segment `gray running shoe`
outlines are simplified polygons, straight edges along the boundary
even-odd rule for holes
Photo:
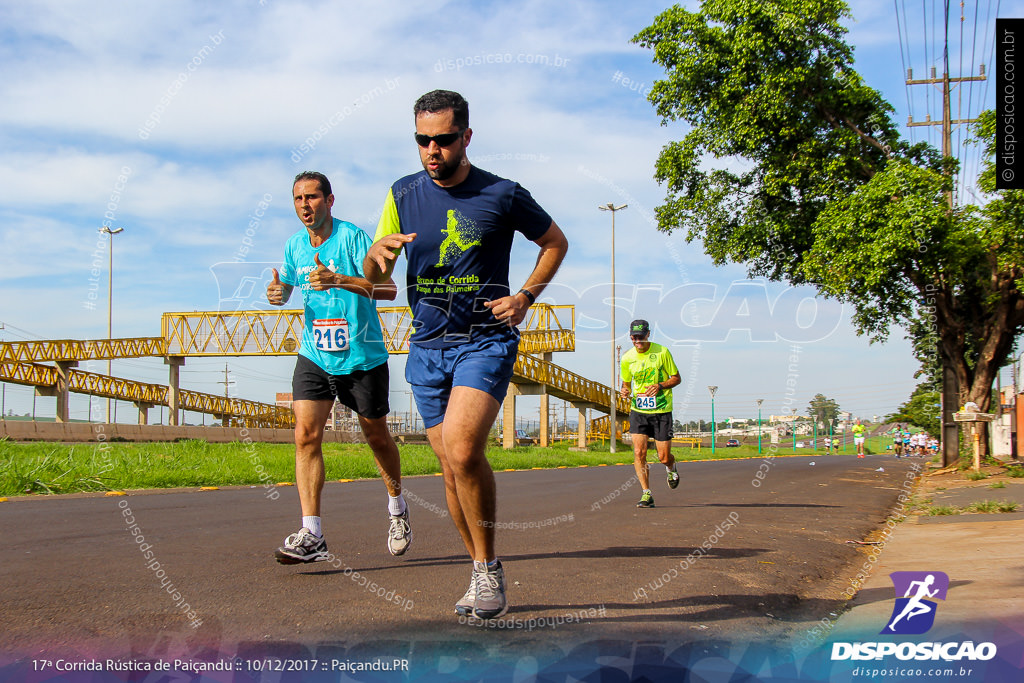
[[[455,612],[461,616],[471,616],[472,611],[475,603],[476,593],[476,575],[474,566],[474,571],[471,576],[469,587],[463,597],[455,604]]]
[[[409,510],[408,506],[402,515],[389,515],[390,521],[387,544],[389,552],[393,555],[398,556],[404,554],[411,543],[412,536],[409,521]]]
[[[670,489],[674,489],[678,487],[679,483],[679,475],[677,471],[673,470],[668,472],[667,477],[667,482]]]
[[[508,606],[505,594],[505,585],[502,564],[498,561],[494,567],[489,567],[485,562],[474,562],[474,579],[475,595],[471,615],[482,620],[498,618],[507,612]]]
[[[328,559],[328,550],[324,539],[313,535],[307,528],[303,527],[296,533],[290,535],[285,539],[283,547],[278,548],[275,552],[275,557],[280,564],[293,564],[323,561]]]

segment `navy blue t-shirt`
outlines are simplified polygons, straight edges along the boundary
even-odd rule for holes
[[[416,239],[406,245],[408,298],[412,309],[414,330],[410,342],[428,348],[447,348],[484,335],[518,336],[518,331],[495,318],[484,303],[510,294],[508,278],[510,253],[514,234],[517,230],[530,240],[541,238],[553,220],[519,184],[472,166],[466,180],[450,189],[439,186],[423,171],[401,179],[391,186],[374,240],[393,233],[417,233]]]

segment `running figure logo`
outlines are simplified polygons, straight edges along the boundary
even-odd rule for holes
[[[937,602],[926,598],[937,598],[945,601],[949,585],[949,577],[945,573],[936,571],[928,572],[892,572],[890,576],[897,596],[894,608],[888,624],[880,633],[885,634],[915,635],[926,633],[933,625],[937,608]]]
[[[450,265],[464,252],[470,248],[481,244],[480,233],[475,222],[465,216],[455,209],[449,209],[447,213],[447,220],[446,227],[442,229],[442,233],[446,235],[439,248],[439,260],[435,267]]]

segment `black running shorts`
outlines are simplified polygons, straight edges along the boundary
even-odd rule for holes
[[[326,400],[331,401],[335,399],[361,416],[368,419],[375,419],[386,416],[390,412],[389,403],[389,374],[387,361],[369,370],[340,375],[330,375],[311,360],[300,354],[298,355],[293,377],[293,400]]]
[[[643,413],[632,410],[630,414],[630,433],[635,434],[641,434],[649,437],[653,437],[655,441],[671,441],[673,435],[672,412],[654,413]]]

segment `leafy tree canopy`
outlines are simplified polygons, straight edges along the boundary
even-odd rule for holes
[[[919,357],[936,348],[933,360],[953,368],[962,400],[973,400],[986,408],[995,373],[1012,349],[1014,336],[1024,327],[1024,299],[1021,295],[1024,192],[999,192],[986,206],[950,208],[946,199],[957,164],[924,143],[912,144],[902,139],[892,117],[894,109],[853,70],[853,53],[841,22],[851,17],[841,0],[705,0],[695,13],[674,5],[633,39],[650,49],[667,76],[653,85],[649,98],[663,122],[682,121],[690,125],[686,135],[662,149],[654,176],[668,189],[665,203],[656,210],[661,231],[686,230],[687,241],[700,240],[715,263],[744,263],[750,275],[816,286],[821,293],[851,304],[858,331],[882,342],[894,324],[909,329]],[[989,112],[974,129],[990,156],[981,180],[982,189],[994,193],[993,152],[995,121]]]
[[[808,414],[813,421],[818,424],[823,424],[827,427],[830,425],[834,426],[839,414],[839,407],[837,402],[833,399],[826,398],[823,394],[819,393],[814,396],[810,402],[808,410]]]

